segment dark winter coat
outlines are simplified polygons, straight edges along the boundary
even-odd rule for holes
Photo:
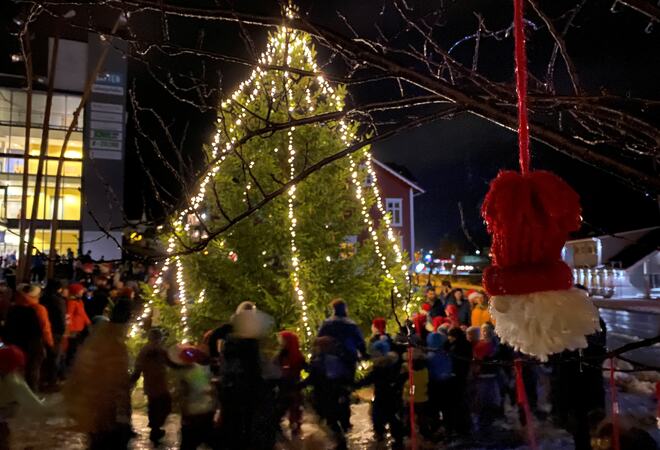
[[[401,360],[395,352],[390,352],[386,355],[377,357],[373,359],[373,366],[370,372],[356,384],[358,388],[374,384],[374,397],[380,401],[392,402],[396,404],[401,404],[402,388],[406,378],[401,376]]]
[[[446,317],[445,309],[448,303],[448,296],[441,294],[437,296],[429,312],[429,315],[432,319],[436,317]]]
[[[56,291],[52,291],[46,290],[43,295],[40,302],[47,309],[53,335],[58,336],[64,335],[66,330],[66,319],[67,307],[66,298]]]
[[[467,380],[470,369],[472,354],[472,346],[463,335],[463,337],[456,340],[452,343],[449,344],[449,353],[452,359],[453,371],[456,377],[456,379],[464,382]]]
[[[427,355],[427,362],[430,380],[436,382],[448,380],[452,377],[453,367],[451,356],[446,352],[447,340],[446,336],[439,333],[431,333],[427,339],[427,345],[429,348]]]
[[[15,305],[8,310],[6,324],[4,330],[3,341],[8,344],[16,345],[28,355],[43,350],[43,342],[42,329],[36,311],[29,306]]]
[[[460,306],[452,294],[451,293],[447,304],[451,304],[455,305],[458,309],[458,317],[460,325],[469,326],[471,325],[471,307],[469,301],[465,298],[462,299]]]
[[[91,319],[97,316],[101,316],[104,312],[109,303],[110,299],[110,292],[105,288],[97,288],[93,293],[91,298],[84,301],[85,309],[87,316]]]
[[[324,321],[318,333],[318,337],[330,337],[335,340],[339,357],[354,371],[355,367],[360,355],[365,356],[367,355],[364,339],[362,333],[356,323],[346,317],[335,316]]]

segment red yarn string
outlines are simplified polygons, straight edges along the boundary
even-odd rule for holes
[[[615,381],[615,362],[614,358],[610,358],[610,391],[612,414],[612,450],[620,450],[620,440],[619,417],[619,405],[617,397],[617,389]]]
[[[532,420],[533,419],[524,383],[522,372],[522,361],[517,358],[514,362],[517,403],[523,410],[530,447],[534,450],[538,450]]]
[[[525,48],[524,23],[523,4],[524,0],[514,0],[514,34],[515,56],[516,86],[518,101],[518,114],[519,126],[518,130],[519,138],[519,160],[521,172],[524,176],[529,172],[530,164],[529,137],[529,129],[527,105],[527,60]]]
[[[410,427],[410,436],[411,450],[417,450],[417,445],[415,425],[415,416],[414,393],[415,387],[414,383],[413,366],[413,350],[410,345],[407,352],[408,366],[409,390],[409,405]]]
[[[656,382],[656,401],[657,403],[656,416],[660,425],[660,381]]]

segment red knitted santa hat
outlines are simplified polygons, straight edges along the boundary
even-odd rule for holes
[[[578,195],[562,180],[554,174],[544,171],[535,171],[525,175],[511,171],[502,171],[493,182],[483,204],[482,213],[492,238],[492,265],[484,271],[483,284],[489,295],[518,295],[541,291],[564,290],[572,287],[572,274],[570,269],[561,259],[561,251],[569,233],[578,229],[581,221]]]
[[[567,349],[586,347],[585,335],[598,329],[597,310],[580,290],[572,289],[572,271],[561,259],[561,250],[570,232],[578,229],[581,221],[578,195],[562,180],[551,172],[531,171],[524,175],[517,172],[502,171],[492,183],[482,208],[482,213],[492,238],[492,265],[483,272],[483,286],[492,298],[491,313],[496,321],[497,335],[517,349],[546,360],[549,354]]]

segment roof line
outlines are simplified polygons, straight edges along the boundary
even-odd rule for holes
[[[620,239],[627,239],[623,236],[625,236],[636,233],[645,232],[650,232],[660,227],[660,226],[654,226],[632,230],[607,234],[570,240],[566,241],[566,243],[575,243],[582,242],[610,237]]]
[[[377,165],[404,182],[420,193],[424,193],[427,192],[418,185],[407,178],[403,176],[385,164],[374,158],[372,161],[377,164]]]

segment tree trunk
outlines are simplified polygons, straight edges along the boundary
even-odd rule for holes
[[[41,192],[41,185],[43,178],[44,164],[47,154],[49,131],[49,124],[55,76],[55,70],[59,46],[59,37],[57,32],[53,40],[52,60],[49,69],[48,84],[42,132],[40,150],[35,183],[33,203],[29,226],[29,232],[27,246],[27,250],[25,256],[25,274],[29,274],[31,266],[32,251],[36,230],[36,222],[38,219],[38,214],[39,200]],[[44,203],[44,214],[46,205]]]
[[[26,97],[25,139],[24,144],[22,188],[19,224],[19,246],[17,254],[18,264],[16,277],[18,282],[23,282],[28,281],[29,268],[26,264],[26,254],[31,252],[31,248],[26,252],[25,232],[27,227],[26,213],[27,211],[27,196],[29,181],[29,156],[31,125],[32,101],[32,83],[33,75],[31,46],[29,34],[26,23],[25,33],[21,38],[22,53],[24,57],[26,70],[26,82],[27,86]]]
[[[77,125],[80,115],[91,93],[91,89],[98,74],[101,70],[104,64],[111,46],[107,41],[103,50],[92,73],[88,76],[80,102],[73,115],[72,121],[67,130],[61,149],[58,161],[55,184],[53,211],[51,223],[50,251],[47,274],[49,278],[54,275],[55,267],[55,263],[57,255],[55,249],[57,241],[56,237],[59,226],[59,221],[58,214],[63,166],[65,161],[65,152],[70,138],[73,131]],[[121,20],[121,14],[115,22],[110,35],[114,35],[117,30]]]

